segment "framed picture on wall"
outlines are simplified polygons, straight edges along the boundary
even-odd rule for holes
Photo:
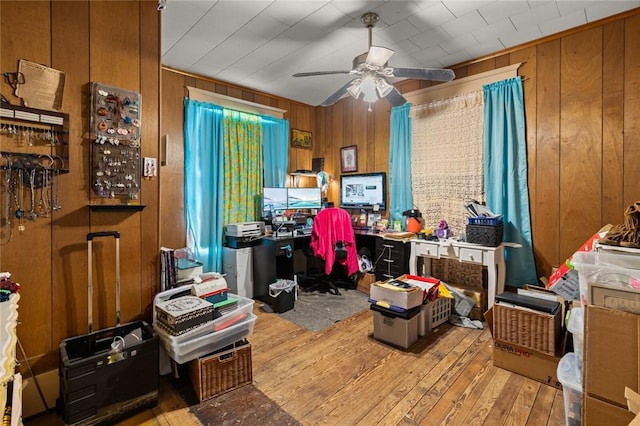
[[[357,163],[357,146],[355,145],[345,147],[341,148],[341,173],[353,172],[357,172],[358,168]]]
[[[291,147],[298,148],[307,149],[312,150],[312,133],[308,131],[296,129],[291,129]]]

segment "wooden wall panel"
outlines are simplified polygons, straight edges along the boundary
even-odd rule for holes
[[[625,50],[624,54],[625,60],[624,66],[625,70],[624,77],[624,170],[623,199],[625,207],[640,200],[640,162],[640,116],[640,77],[640,14],[625,19]]]
[[[623,189],[624,169],[623,165],[624,147],[623,129],[624,123],[624,63],[625,59],[624,50],[624,21],[617,21],[603,27],[603,131],[602,168],[603,172],[602,181],[602,223],[622,223],[622,217],[624,209]]]
[[[39,353],[48,352],[52,358],[50,367],[55,367],[57,343],[67,337],[81,334],[87,332],[87,302],[86,291],[87,252],[85,236],[89,228],[88,192],[89,170],[88,164],[90,141],[86,132],[89,126],[89,94],[88,90],[89,72],[89,2],[58,1],[51,4],[52,21],[57,29],[52,35],[52,67],[66,71],[65,91],[63,98],[63,111],[68,113],[71,119],[69,125],[69,174],[60,175],[60,187],[65,189],[61,195],[63,208],[54,222],[53,231],[53,252],[59,254],[53,257],[52,298],[50,302],[53,308],[52,322],[53,327],[50,345],[46,351],[35,351],[27,349],[27,353]],[[68,49],[71,44],[74,48]]]
[[[24,231],[20,233],[17,228],[18,219],[12,218],[13,236],[10,243],[0,246],[0,271],[11,271],[13,280],[22,284],[20,307],[20,317],[19,338],[28,353],[43,353],[50,347],[52,306],[50,301],[52,296],[51,278],[51,228],[52,218],[38,218],[34,221],[23,219]],[[35,2],[3,2],[0,21],[2,46],[0,57],[3,72],[13,72],[18,70],[18,60],[23,59],[51,66],[50,26],[51,16],[48,2],[37,1]],[[27,150],[18,145],[17,138],[4,135],[0,137],[0,146],[2,150],[23,152]],[[20,201],[21,208],[25,211],[29,211],[31,195],[30,184],[22,185]],[[0,85],[3,94],[12,104],[20,104],[20,100],[13,95],[13,90],[5,83]],[[31,16],[42,22],[43,26],[36,28],[29,24]],[[24,178],[29,182],[29,173],[25,171]],[[22,37],[28,39],[26,43],[21,42]],[[28,327],[30,334],[23,333]],[[23,303],[26,299],[33,303]]]
[[[545,247],[544,251],[537,250],[537,270],[548,271],[556,264],[559,255],[560,233],[558,227],[548,225],[559,222],[560,190],[558,183],[560,174],[560,158],[559,154],[560,138],[560,81],[557,77],[560,72],[560,40],[556,39],[537,46],[537,58],[536,83],[538,87],[536,109],[537,125],[535,129],[537,138],[535,168],[534,168],[536,179],[529,182],[531,207],[536,216],[532,220],[533,235],[535,235],[534,247]],[[534,155],[530,151],[529,158]]]
[[[583,229],[597,230],[601,227],[602,132],[602,27],[591,29],[562,38],[561,51],[561,106],[560,129],[561,134],[560,149],[560,177],[559,181],[561,190],[560,205],[560,258],[568,258],[585,239]],[[576,222],[582,226],[576,227]]]
[[[186,225],[184,217],[184,139],[183,132],[185,87],[187,83],[183,75],[164,70],[162,70],[162,109],[161,132],[162,137],[166,137],[166,154],[165,165],[160,167],[160,186],[162,190],[160,194],[160,211],[163,218],[160,222],[160,239],[161,245],[172,248],[184,247],[186,243]]]
[[[142,111],[142,142],[141,149],[143,157],[155,158],[159,167],[160,135],[160,43],[158,39],[161,20],[156,3],[146,1],[140,3],[140,48],[141,52],[140,63],[140,88],[144,102],[144,107]],[[148,322],[152,322],[151,311],[153,297],[157,291],[160,280],[159,273],[159,221],[160,213],[158,200],[160,194],[159,177],[142,180],[141,195],[141,202],[147,206],[140,214],[140,260],[141,264],[139,284],[140,288],[140,301],[138,315],[141,311],[146,313],[145,318]]]
[[[140,22],[139,5],[137,1],[91,1],[89,6],[90,20],[90,80],[129,90],[140,92],[141,78]],[[118,230],[121,234],[120,244],[121,256],[121,281],[129,284],[121,286],[121,309],[123,321],[128,321],[139,314],[141,305],[139,280],[141,264],[141,257],[140,213],[123,213],[91,212],[91,232],[110,230]],[[109,312],[100,314],[98,327],[103,328],[115,324],[115,292],[114,285],[106,286],[104,295],[95,295],[94,305]],[[111,269],[105,269],[104,283],[114,283],[116,273]],[[117,31],[114,31],[113,21],[105,18],[111,16],[119,16]],[[97,260],[104,261],[106,265],[113,265],[116,259],[112,257]],[[103,302],[103,307],[97,304],[99,297],[106,297],[109,302]],[[142,112],[146,109],[144,96],[141,103]],[[91,201],[100,202],[99,198],[91,194]],[[104,251],[110,256],[112,252]]]

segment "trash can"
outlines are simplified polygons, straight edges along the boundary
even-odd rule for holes
[[[293,309],[295,303],[297,282],[290,280],[278,280],[278,281],[269,285],[269,294],[272,301],[271,305],[274,312],[278,313],[282,313]]]

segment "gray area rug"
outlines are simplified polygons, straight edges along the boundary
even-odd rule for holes
[[[340,288],[341,295],[335,295],[328,293],[298,291],[298,298],[295,302],[294,309],[278,314],[282,317],[300,326],[313,331],[319,331],[364,310],[369,309],[368,295],[357,290],[345,289]]]

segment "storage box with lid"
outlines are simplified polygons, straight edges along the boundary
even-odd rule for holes
[[[563,388],[565,415],[565,424],[568,426],[581,426],[582,397],[582,378],[580,372],[578,371],[576,354],[573,352],[569,352],[560,359],[557,370],[557,376]]]
[[[406,349],[412,346],[418,340],[418,319],[420,312],[420,306],[403,312],[396,312],[383,307],[372,304],[370,309],[373,311],[374,329],[374,338],[381,341]]]
[[[196,394],[200,402],[207,400],[245,385],[252,383],[252,359],[250,342],[244,339],[204,356],[196,358],[189,363],[189,375]]]
[[[422,305],[424,298],[424,291],[422,287],[405,281],[401,277],[397,279],[384,281],[378,281],[371,285],[370,290],[370,299],[381,305],[388,305],[395,310],[398,308],[402,310],[410,309]]]
[[[159,302],[155,305],[157,324],[170,334],[175,335],[179,335],[199,326],[214,319],[214,307],[212,303],[194,296],[186,295],[177,298]]]

